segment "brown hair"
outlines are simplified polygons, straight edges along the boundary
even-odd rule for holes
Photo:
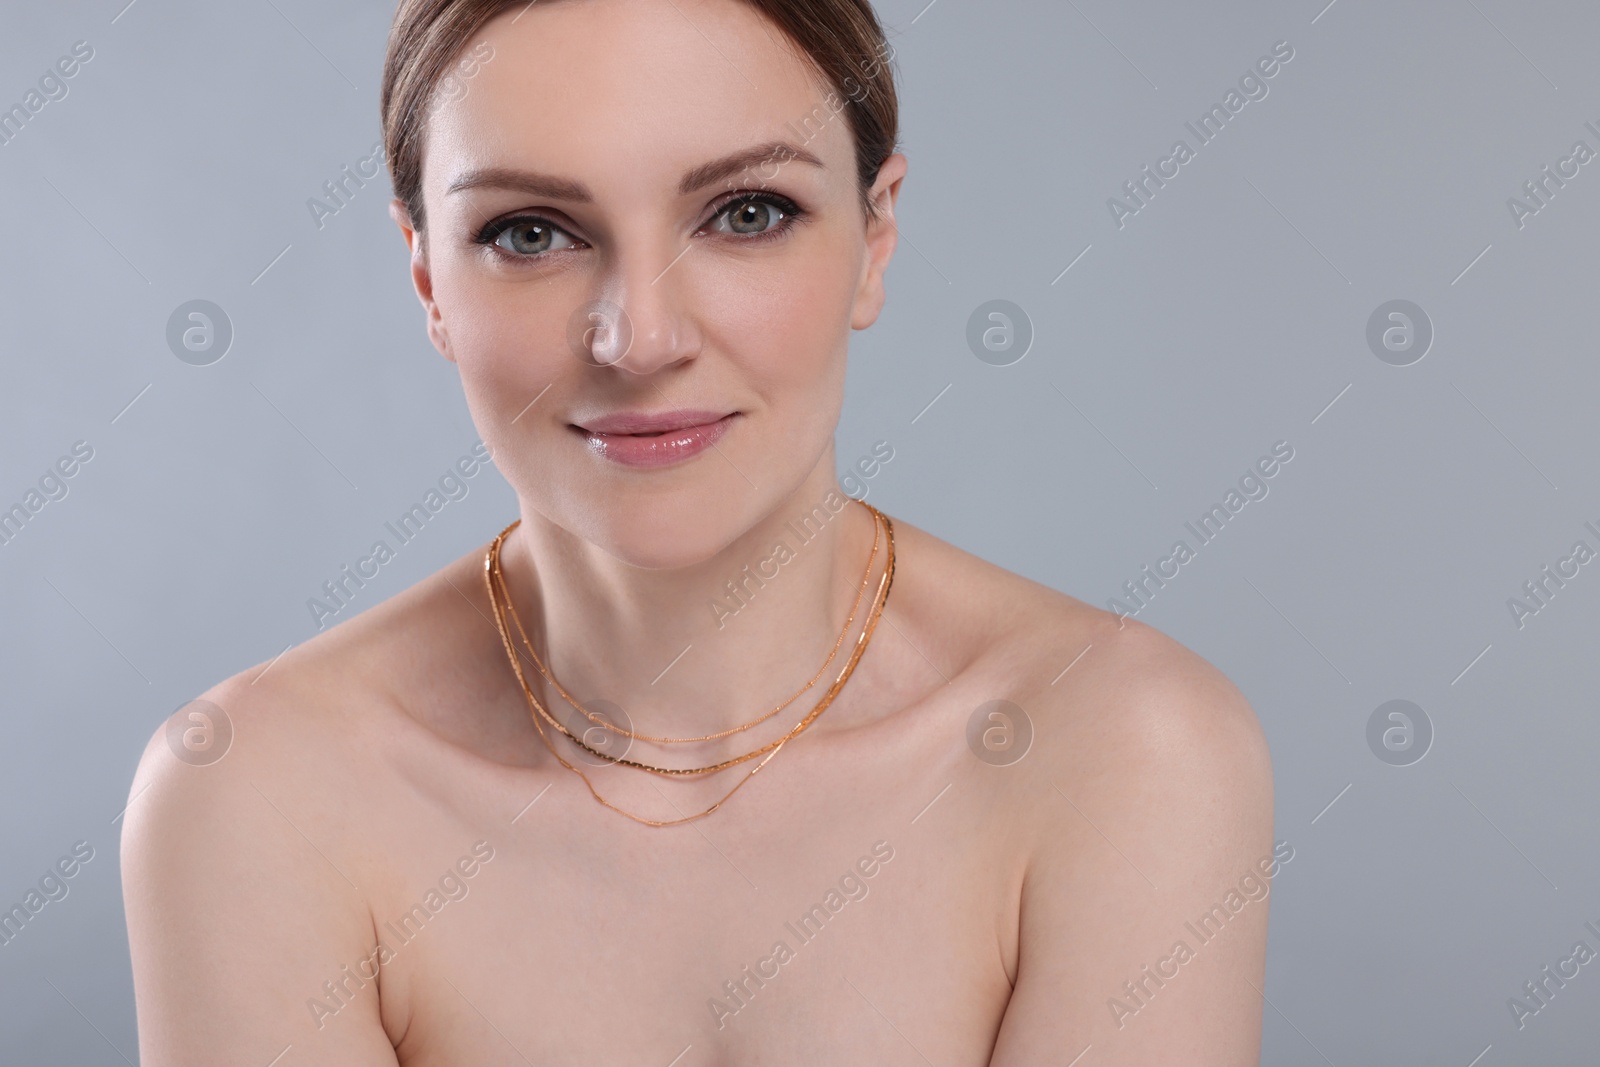
[[[871,217],[877,213],[867,196],[885,159],[896,150],[898,139],[898,106],[893,73],[887,61],[893,57],[881,25],[868,0],[743,0],[777,26],[834,89],[827,109],[818,106],[798,124],[807,127],[843,111],[854,139],[858,183],[863,209]],[[406,207],[416,231],[425,232],[421,174],[427,118],[435,106],[435,94],[468,40],[497,15],[530,0],[400,0],[391,28],[382,79],[381,102],[384,147],[395,195]],[[815,134],[806,128],[806,141]]]

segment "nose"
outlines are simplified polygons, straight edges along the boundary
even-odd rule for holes
[[[692,243],[675,248],[651,242],[649,247],[619,251],[612,268],[606,273],[602,298],[594,302],[589,318],[592,327],[585,334],[594,363],[634,374],[650,374],[690,359],[699,351],[701,340],[689,305],[692,287],[691,259],[696,255]]]

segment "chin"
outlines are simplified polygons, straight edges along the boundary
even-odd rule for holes
[[[641,486],[611,486],[595,494],[596,485],[581,486],[582,498],[570,498],[571,507],[543,513],[563,528],[628,565],[646,569],[674,569],[697,565],[718,554],[755,522],[748,493],[740,494],[717,481],[693,479],[690,484],[664,485],[653,491]]]
[[[720,490],[700,492],[680,488],[670,494],[618,494],[598,504],[591,502],[580,525],[572,531],[622,562],[641,569],[658,570],[692,567],[713,557],[746,530],[752,519],[732,504]]]

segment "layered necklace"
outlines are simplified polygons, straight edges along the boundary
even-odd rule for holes
[[[501,544],[521,520],[512,521],[492,542],[485,557],[485,579],[495,620],[512,669],[524,693],[543,743],[562,765],[580,776],[598,803],[643,824],[656,827],[676,825],[707,816],[717,809],[776,755],[784,745],[808,728],[834,700],[853,672],[871,638],[886,603],[896,564],[892,520],[873,505],[857,500],[874,518],[874,541],[852,608],[829,654],[812,678],[789,698],[755,718],[724,731],[692,737],[657,737],[636,732],[611,722],[583,707],[557,680],[538,655],[513,604],[500,563]],[[668,768],[615,756],[590,746],[560,723],[536,696],[525,677],[506,619],[509,614],[524,649],[541,676],[565,701],[596,726],[631,739],[664,744],[681,744],[711,741],[743,731],[770,719],[815,686],[835,658],[854,622],[869,583],[880,542],[887,540],[887,560],[866,621],[847,660],[817,704],[790,730],[777,740],[730,759],[700,767]],[[544,729],[546,723],[575,745],[602,761],[664,776],[685,777],[707,775],[762,757],[722,798],[701,812],[679,819],[661,821],[646,819],[616,806],[601,796],[585,773],[562,757]]]

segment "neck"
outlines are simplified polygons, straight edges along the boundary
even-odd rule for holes
[[[838,639],[865,577],[868,583],[848,632],[814,686],[767,722],[714,742],[680,745],[634,744],[633,757],[672,766],[709,762],[777,739],[817,704],[848,661],[870,611],[887,558],[887,535],[878,533],[878,552],[866,574],[875,534],[872,512],[839,492],[829,462],[819,466],[793,495],[718,552],[695,565],[650,570],[622,562],[524,505],[522,521],[502,545],[501,566],[512,602],[539,657],[566,691],[594,712],[621,707],[633,732],[662,737],[696,737],[732,729],[775,708],[818,673]],[[583,723],[523,656],[524,674],[542,704],[581,737]],[[513,645],[523,654],[522,636],[508,617]],[[571,745],[562,738],[560,751],[570,757]]]

